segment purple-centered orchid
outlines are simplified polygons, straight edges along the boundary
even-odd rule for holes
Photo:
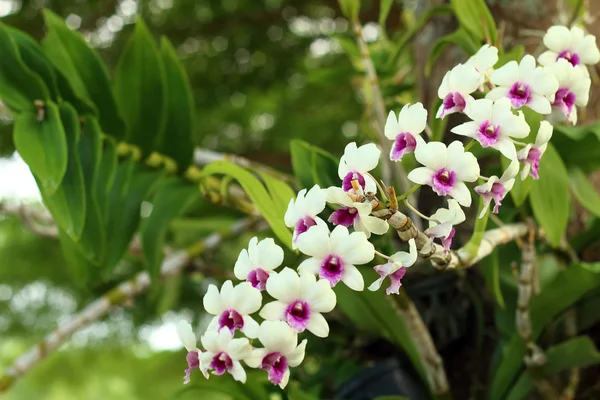
[[[290,198],[287,210],[284,216],[284,221],[287,227],[294,228],[292,247],[296,250],[296,242],[299,237],[306,232],[309,228],[318,224],[326,225],[323,220],[317,216],[320,213],[325,209],[326,203],[326,195],[318,185],[314,185],[309,191],[302,189],[298,194],[295,200]]]
[[[283,389],[288,384],[290,372],[289,367],[297,367],[304,359],[307,341],[305,338],[298,346],[298,333],[285,322],[281,321],[265,321],[260,325],[258,338],[264,347],[254,349],[251,356],[244,360],[249,367],[262,369],[268,372],[268,378],[271,383],[278,385]]]
[[[389,227],[387,222],[378,218],[371,216],[372,207],[370,203],[366,202],[354,202],[349,194],[345,192],[340,187],[331,187],[326,190],[328,204],[329,203],[343,206],[333,212],[328,220],[335,225],[341,225],[347,227],[353,226],[355,231],[362,232],[369,238],[372,233],[380,235],[384,234],[388,231]]]
[[[577,107],[585,107],[588,103],[591,80],[587,71],[583,68],[574,66],[565,59],[560,59],[548,67],[548,68],[554,75],[558,81],[559,87],[554,97],[553,108],[559,111],[567,119],[573,124],[577,124]]]
[[[364,290],[364,278],[355,266],[367,263],[373,260],[375,253],[374,247],[363,232],[356,232],[350,233],[345,226],[337,225],[330,234],[328,227],[317,226],[310,229],[298,242],[298,247],[301,252],[311,257],[303,261],[297,268],[302,273],[317,274],[334,286],[341,281],[352,290],[359,291]]]
[[[327,280],[317,280],[313,273],[299,273],[287,267],[267,281],[267,292],[276,300],[265,305],[260,312],[260,316],[266,320],[279,320],[287,322],[297,333],[307,330],[319,337],[326,337],[329,333],[329,327],[322,313],[330,312],[335,307],[336,301],[336,296]]]
[[[207,292],[203,299],[203,304],[206,312],[215,316],[211,321],[207,329],[216,331],[227,330],[233,334],[236,329],[241,330],[248,338],[256,338],[258,333],[258,324],[250,315],[260,309],[262,301],[262,296],[260,291],[252,286],[251,282],[244,282],[240,283],[234,287],[231,280],[223,282],[220,292],[214,284],[209,285]]]
[[[535,144],[527,144],[523,149],[519,150],[517,154],[518,160],[524,164],[520,176],[524,181],[529,173],[535,180],[539,179],[539,162],[547,147],[547,145],[552,136],[553,131],[553,127],[548,121],[541,121],[536,139]]]
[[[479,49],[477,53],[470,57],[468,61],[464,64],[473,66],[479,74],[479,90],[483,92],[483,86],[486,80],[489,79],[489,75],[493,70],[494,65],[498,62],[498,48],[485,44]]]
[[[443,118],[447,115],[463,112],[466,107],[474,100],[471,94],[479,88],[480,82],[480,74],[473,65],[463,64],[459,64],[451,70],[447,72],[442,81],[438,90],[438,97],[443,101],[437,112],[436,117]]]
[[[569,28],[565,26],[551,26],[548,30],[543,39],[543,41],[548,50],[541,54],[538,59],[539,63],[546,66],[551,65],[560,59],[564,59],[574,66],[579,66],[583,64],[590,65],[597,64],[600,60],[600,53],[596,44],[596,37],[593,35],[586,35],[584,31],[578,27]]]
[[[404,276],[407,268],[411,266],[416,262],[418,255],[415,240],[411,238],[408,243],[409,245],[409,252],[397,252],[389,258],[389,262],[381,265],[378,265],[373,268],[381,277],[374,282],[367,288],[371,291],[377,291],[381,286],[386,278],[390,278],[390,285],[386,290],[386,295],[395,294],[399,294],[399,290],[401,286],[401,280]]]
[[[378,164],[381,152],[374,143],[367,144],[357,147],[356,142],[350,142],[345,148],[343,156],[341,157],[338,169],[338,174],[342,182],[342,189],[347,192],[354,193],[351,181],[356,180],[362,188],[364,192],[377,192],[377,187],[375,181],[368,172],[376,168]]]
[[[240,362],[241,361],[251,356],[252,348],[247,338],[234,338],[232,333],[228,329],[223,329],[218,332],[209,330],[200,338],[205,351],[199,354],[200,364],[200,369],[207,380],[210,372],[216,375],[221,375],[227,372],[231,374],[235,380],[245,383],[246,379],[246,373]]]
[[[446,253],[450,249],[455,232],[454,226],[459,224],[465,221],[466,217],[458,202],[450,198],[448,201],[449,208],[440,208],[430,217],[429,224],[429,228],[424,232],[431,238],[437,238],[441,239],[442,245]]]
[[[284,257],[283,249],[276,244],[272,238],[265,238],[259,242],[257,237],[253,237],[249,242],[248,249],[242,249],[234,266],[234,273],[237,279],[250,282],[253,287],[262,291],[266,288],[266,282],[268,278],[273,271],[282,264]]]
[[[477,160],[473,154],[465,151],[462,143],[458,141],[452,142],[448,147],[440,142],[432,142],[426,143],[424,141],[417,146],[415,154],[417,161],[423,165],[411,171],[408,175],[408,179],[417,184],[429,185],[438,195],[443,196],[449,195],[455,199],[462,205],[467,207],[471,205],[471,196],[469,190],[464,182],[473,182],[477,180],[480,170]]]
[[[491,147],[500,151],[503,155],[512,160],[516,160],[516,148],[510,137],[517,138],[523,138],[529,135],[530,129],[522,112],[518,112],[516,116],[511,110],[511,101],[507,98],[502,98],[494,102],[488,99],[480,99],[475,101],[465,110],[465,114],[473,120],[454,127],[451,131],[456,134],[471,137],[475,139],[484,147]]]
[[[515,178],[519,171],[519,162],[515,160],[511,162],[511,163],[503,173],[502,177],[492,176],[485,183],[474,188],[475,192],[483,197],[483,207],[479,215],[479,218],[483,218],[492,200],[494,200],[495,204],[493,210],[494,213],[498,213],[503,200],[506,195],[512,188],[515,182]]]
[[[179,339],[188,352],[186,356],[188,367],[185,371],[184,384],[190,383],[190,375],[193,370],[200,367],[199,355],[201,352],[197,347],[197,339],[193,332],[191,325],[186,321],[181,320],[176,326],[176,331]]]
[[[537,67],[535,60],[532,55],[525,55],[519,64],[514,60],[493,71],[490,76],[491,82],[497,86],[489,92],[486,97],[487,98],[495,101],[503,97],[507,97],[511,102],[513,108],[517,109],[526,106],[541,114],[549,114],[551,111],[551,103],[558,88],[558,82],[552,73],[547,69],[541,67]]]
[[[384,130],[384,133],[387,138],[394,141],[390,154],[391,161],[400,161],[404,155],[415,151],[417,143],[415,137],[420,135],[425,129],[427,121],[427,111],[420,102],[413,105],[405,105],[401,110],[397,118],[394,112],[390,111],[388,115]]]

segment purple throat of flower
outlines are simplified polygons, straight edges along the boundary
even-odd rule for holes
[[[190,375],[193,370],[199,368],[199,356],[197,351],[189,351],[186,356],[186,360],[188,365],[188,367],[185,371],[184,384],[186,384],[190,382]]]
[[[486,120],[479,126],[477,138],[480,143],[483,147],[488,147],[494,144],[498,141],[500,134],[500,126],[495,126],[490,123],[491,122]]]
[[[574,53],[568,50],[565,50],[558,54],[558,55],[556,59],[557,60],[562,58],[567,60],[568,61],[574,66],[576,66],[580,64],[580,59],[577,53]]]
[[[443,196],[447,195],[451,191],[454,186],[456,182],[456,175],[454,171],[447,170],[446,168],[442,168],[435,173],[432,179],[432,188],[438,195]]]
[[[399,294],[399,290],[402,284],[401,279],[405,276],[406,272],[406,267],[403,266],[398,269],[389,275],[385,273],[385,265],[381,265],[379,266],[375,266],[374,269],[380,276],[383,280],[388,276],[390,280],[390,284],[386,291],[386,295],[395,294]]]
[[[344,271],[344,265],[342,260],[339,256],[331,254],[326,257],[323,261],[320,267],[319,276],[324,279],[326,279],[330,282],[331,286],[335,286],[341,279]]]
[[[315,219],[312,217],[308,216],[304,216],[298,220],[295,226],[294,233],[293,242],[295,243],[297,239],[300,235],[304,233],[311,227],[317,224]]]
[[[341,225],[347,227],[352,226],[357,219],[359,219],[359,215],[358,210],[354,207],[342,207],[331,214],[328,221],[336,225]]]
[[[503,184],[499,182],[495,182],[492,186],[491,191],[491,196],[495,203],[493,210],[493,212],[497,214],[499,212],[499,208],[502,204],[502,200],[504,197],[506,193],[506,189]]]
[[[236,329],[242,330],[244,326],[243,316],[233,309],[224,311],[220,314],[218,321],[218,330],[225,328],[229,329],[232,334]]]
[[[575,94],[567,88],[560,88],[557,92],[555,96],[555,100],[553,106],[557,107],[568,117],[572,114],[573,108],[575,104],[576,98]]]
[[[233,366],[233,362],[227,353],[223,352],[218,352],[220,353],[215,354],[212,359],[209,365],[209,369],[214,370],[214,375],[221,375],[227,371],[231,370]]]
[[[393,161],[397,161],[401,160],[404,155],[414,152],[417,143],[415,137],[411,133],[407,132],[402,132],[397,135],[394,142],[391,152],[391,158]]]
[[[346,174],[344,178],[343,177],[342,186],[343,190],[347,192],[353,189],[352,184],[352,180],[357,180],[359,184],[363,189],[364,191],[365,187],[365,179],[363,175],[358,172],[354,171]]]
[[[528,162],[531,166],[530,174],[535,180],[539,179],[539,163],[542,155],[541,151],[537,148],[536,147],[532,147],[529,151],[527,158],[526,157],[525,162]]]
[[[285,312],[285,318],[288,323],[292,328],[298,332],[301,332],[305,330],[310,318],[310,308],[309,304],[305,301],[301,300],[297,300],[289,304]]]
[[[278,352],[274,352],[268,354],[263,358],[262,363],[260,368],[268,372],[268,378],[270,382],[276,385],[281,383],[285,374],[288,369],[288,362],[285,356]]]
[[[511,87],[509,91],[507,96],[511,101],[513,108],[519,108],[527,104],[531,99],[531,89],[529,85],[525,83],[519,82],[515,82]]]
[[[442,117],[448,114],[459,112],[463,112],[466,106],[466,101],[462,94],[458,92],[454,92],[446,95],[443,100],[443,110],[441,116]]]
[[[251,283],[253,287],[262,291],[266,289],[266,283],[269,276],[268,272],[260,268],[256,268],[248,273],[246,280]]]

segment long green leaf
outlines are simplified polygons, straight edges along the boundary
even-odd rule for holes
[[[577,337],[551,347],[546,353],[547,361],[542,370],[541,376],[545,378],[551,378],[558,373],[575,367],[581,368],[600,363],[600,355],[593,342],[589,337]],[[521,400],[526,398],[535,388],[532,377],[529,371],[524,371],[508,395],[506,400]]]
[[[292,240],[292,236],[290,230],[286,227],[282,217],[277,211],[275,203],[260,180],[244,169],[227,161],[216,161],[206,166],[202,171],[201,177],[206,177],[215,174],[221,174],[232,177],[239,182],[250,198],[256,207],[261,213],[269,224],[271,228],[284,245],[291,248]]]
[[[189,206],[200,199],[200,192],[196,185],[191,185],[183,181],[177,177],[167,179],[152,201],[152,211],[149,217],[142,221],[140,230],[142,242],[142,248],[144,253],[147,269],[152,279],[159,277],[160,271],[160,267],[163,257],[164,243],[168,227],[171,221],[185,212]]]
[[[318,147],[301,140],[295,139],[290,142],[290,147],[292,162],[294,173],[304,188],[309,188],[316,184],[323,188],[331,186],[338,186],[340,182],[337,171],[339,161],[333,155]]]
[[[296,197],[295,191],[285,182],[266,173],[262,173],[258,172],[262,179],[275,205],[277,213],[283,218],[287,210],[288,205],[291,199]]]
[[[565,165],[552,144],[549,143],[546,151],[540,163],[539,173],[540,179],[533,183],[531,191],[530,200],[534,215],[536,219],[553,245],[557,246],[565,232],[568,221],[570,208],[569,199],[569,177]]]
[[[486,36],[486,32],[494,44],[497,38],[497,30],[495,22],[484,0],[451,0],[450,2],[454,10],[456,16],[460,23],[473,37],[476,41],[482,41]]]
[[[499,259],[497,250],[494,250],[494,252],[480,262],[482,271],[488,291],[492,293],[498,306],[503,309],[505,308],[505,303],[500,284],[500,270]]]
[[[432,68],[436,61],[443,53],[449,45],[457,45],[468,55],[474,54],[478,49],[478,43],[474,41],[467,31],[460,27],[459,29],[437,40],[434,44],[430,52],[425,68],[425,75],[429,76]]]
[[[19,114],[15,117],[14,134],[14,141],[16,148],[23,159],[40,182],[46,194],[50,195],[57,190],[67,170],[68,156],[67,138],[61,122],[58,106],[52,102],[47,102],[43,120],[39,121],[36,113],[27,111]]]
[[[139,146],[145,156],[156,150],[161,143],[167,120],[167,91],[163,68],[156,44],[145,23],[138,17],[134,32],[127,44],[119,60],[115,73],[115,93],[118,106],[121,111],[127,126],[126,140],[130,143]]]
[[[550,322],[558,315],[566,310],[588,293],[600,287],[600,264],[574,264],[559,272],[554,281],[544,288],[540,294],[532,299],[530,310],[533,329],[532,339],[536,340],[546,326]],[[490,391],[490,400],[501,400],[513,384],[520,370],[525,352],[525,347],[521,338],[515,333],[510,341],[503,347],[502,358],[494,373]]]
[[[69,29],[61,18],[49,10],[44,10],[44,16],[48,31],[47,35],[41,44],[45,53],[60,73],[67,79],[74,92],[79,98],[88,100],[97,107],[101,127],[104,132],[120,140],[125,136],[125,126],[123,120],[119,115],[109,80],[109,75],[97,52],[91,48],[79,34]]]
[[[29,69],[23,61],[15,43],[2,23],[0,25],[0,97],[5,104],[12,110],[16,112],[26,111],[35,112],[37,109],[34,103],[37,100],[47,102],[50,97],[48,89],[40,77]]]
[[[380,11],[378,20],[379,24],[381,27],[385,27],[385,24],[390,11],[392,6],[394,2],[394,0],[380,0]]]
[[[471,237],[464,247],[466,252],[472,257],[476,256],[479,250],[480,245],[484,235],[490,211],[489,206],[483,217],[476,219],[474,229]],[[484,207],[484,200],[481,195],[479,198],[479,205],[477,215],[478,217]]]
[[[579,168],[571,168],[569,171],[569,176],[571,189],[575,197],[581,205],[598,217],[600,217],[600,196],[590,182],[584,173]]]
[[[55,192],[49,193],[42,187],[41,192],[44,202],[54,219],[59,228],[63,230],[72,240],[79,241],[84,228],[86,212],[86,199],[83,173],[78,150],[78,145],[80,138],[80,127],[78,117],[73,107],[67,103],[62,103],[59,108],[62,123],[67,141],[68,149],[68,161],[66,171],[60,185]]]
[[[193,161],[193,147],[192,134],[194,130],[194,117],[195,109],[189,81],[175,50],[169,40],[164,37],[161,40],[160,54],[164,68],[167,85],[168,96],[166,129],[158,150],[176,161],[179,171],[183,172]]]

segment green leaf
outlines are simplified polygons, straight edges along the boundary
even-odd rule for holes
[[[494,252],[480,262],[483,275],[486,282],[487,289],[493,294],[496,304],[503,309],[505,308],[505,303],[500,284],[500,269],[498,253],[495,249]]]
[[[80,138],[80,127],[78,117],[73,107],[67,103],[62,103],[59,107],[61,121],[67,141],[68,149],[68,162],[65,174],[60,185],[56,191],[49,193],[42,187],[40,189],[44,203],[52,215],[58,227],[64,231],[72,240],[77,242],[80,238],[84,228],[86,212],[86,201],[84,179],[78,149],[78,145]]]
[[[107,220],[107,245],[106,256],[103,264],[105,277],[109,277],[117,263],[123,256],[127,250],[132,238],[139,226],[141,218],[141,204],[148,196],[153,187],[162,183],[165,171],[149,170],[137,163],[133,158],[122,161],[119,165],[109,197],[109,212]]]
[[[200,192],[197,185],[191,185],[183,181],[177,177],[172,177],[167,179],[152,201],[152,211],[149,217],[143,220],[141,226],[140,230],[142,242],[142,247],[146,263],[146,267],[149,272],[151,278],[154,280],[160,276],[160,268],[163,257],[165,237],[170,223],[173,219],[183,214],[188,208],[192,204],[200,199]]]
[[[116,175],[118,163],[118,158],[115,140],[111,137],[105,136],[102,142],[102,155],[99,166],[98,173],[98,177],[95,182],[95,190],[98,207],[103,223],[106,225],[107,216],[109,211],[109,195],[112,191],[113,185]]]
[[[54,102],[47,102],[43,121],[38,121],[36,113],[27,111],[20,113],[15,117],[14,136],[15,147],[23,159],[40,182],[47,195],[54,193],[61,183],[67,169],[68,156],[67,139],[60,118],[58,107]]]
[[[285,182],[266,173],[262,173],[257,171],[264,183],[275,205],[277,213],[283,218],[287,210],[288,205],[291,199],[296,197],[296,192]]]
[[[547,361],[543,367],[540,375],[545,378],[551,378],[555,375],[563,371],[573,368],[581,368],[600,363],[600,354],[597,350],[592,340],[588,337],[581,336],[569,340],[549,348],[546,353]],[[533,380],[529,371],[524,371],[519,378],[507,397],[507,400],[518,400],[525,399],[535,388]]]
[[[579,168],[571,168],[569,171],[569,176],[571,189],[575,197],[581,205],[598,217],[600,217],[600,197],[584,173]]]
[[[579,168],[585,173],[590,173],[600,168],[600,133],[595,125],[591,125],[580,127],[568,127],[556,125],[551,140],[551,142],[559,152],[564,162],[568,168],[575,167]]]
[[[167,91],[163,68],[155,42],[145,23],[138,17],[134,32],[127,44],[119,60],[115,73],[115,93],[118,106],[122,113],[127,126],[126,140],[130,143],[139,146],[145,156],[150,155],[162,142],[167,119]]]
[[[299,385],[294,382],[291,382],[287,388],[286,387],[287,391],[288,399],[291,400],[317,400],[319,399],[315,396],[304,391],[302,391],[299,387]]]
[[[120,140],[125,136],[125,125],[119,114],[112,92],[107,71],[97,52],[91,48],[79,34],[69,29],[61,18],[52,12],[46,9],[44,15],[48,33],[42,43],[43,50],[55,67],[68,81],[77,97],[88,100],[97,107],[100,122],[103,132]]]
[[[544,231],[553,246],[557,246],[565,232],[568,220],[570,208],[569,195],[569,176],[562,160],[551,143],[549,143],[540,163],[539,173],[540,179],[535,181],[532,186],[530,200],[534,215],[536,219]]]
[[[301,140],[295,139],[290,142],[290,147],[292,162],[294,173],[304,188],[309,188],[316,184],[323,188],[340,185],[340,180],[337,173],[339,160],[326,151]]]
[[[483,196],[479,196],[479,205],[473,233],[471,237],[464,247],[465,251],[472,259],[476,256],[479,250],[480,245],[484,235],[490,211],[488,206],[486,211],[483,217],[481,218],[478,217],[484,208],[485,207],[484,202]]]
[[[558,273],[555,279],[542,290],[540,294],[532,299],[530,309],[533,330],[532,335],[532,340],[536,340],[547,325],[557,316],[572,306],[587,294],[600,288],[600,264],[587,264],[582,263],[571,265]],[[501,400],[513,384],[524,358],[525,347],[521,338],[515,333],[509,342],[503,347],[502,358],[494,373],[490,391],[491,400]]]
[[[474,41],[467,31],[462,28],[460,28],[454,32],[442,37],[435,42],[430,52],[425,68],[425,75],[429,76],[433,66],[449,45],[457,45],[468,55],[474,54],[479,48],[478,43]]]
[[[86,208],[85,224],[79,244],[88,259],[95,264],[99,265],[105,250],[106,234],[102,218],[99,202],[102,196],[106,197],[106,189],[100,186],[106,182],[98,183],[99,174],[102,158],[102,148],[101,129],[97,119],[93,116],[89,116],[82,117],[82,131],[78,146],[78,152],[81,163],[85,186]]]
[[[37,99],[46,102],[49,100],[49,93],[48,89],[40,77],[29,69],[23,61],[15,43],[9,34],[4,24],[0,24],[0,68],[0,97],[4,103],[12,110],[16,112],[27,111],[35,113],[37,109],[34,103]]]
[[[378,22],[381,27],[385,27],[385,24],[390,11],[392,6],[394,2],[394,0],[380,0],[380,10]]]
[[[345,17],[352,21],[357,21],[359,14],[361,5],[360,4],[360,0],[338,0],[339,2],[342,13]]]
[[[361,292],[356,292],[343,285],[337,285],[334,289],[337,296],[337,307],[359,328],[375,336],[386,338],[399,348],[404,351],[424,382],[427,382],[427,377],[414,340],[405,324],[404,319],[398,316],[397,310],[399,306],[392,303],[396,301],[396,296],[387,296],[382,290],[374,292],[366,290]]]
[[[481,41],[486,38],[486,34],[491,38],[492,43],[496,43],[497,37],[497,30],[495,22],[484,0],[451,0],[451,4],[455,12],[455,14],[461,26],[465,28],[473,37],[476,41]]]
[[[51,99],[56,102],[58,101],[58,93],[56,81],[56,74],[49,61],[41,49],[37,41],[25,33],[17,29],[0,24],[4,27],[15,43],[23,61],[31,71],[39,76],[49,90],[49,94]]]
[[[84,288],[88,285],[95,283],[94,275],[98,269],[98,266],[92,263],[82,254],[80,246],[65,232],[59,229],[59,239],[62,251],[68,267],[71,272],[71,276],[79,287]]]
[[[174,159],[178,166],[179,171],[183,172],[193,161],[193,148],[192,133],[194,129],[194,119],[195,109],[189,81],[186,73],[171,43],[166,38],[162,36],[160,53],[164,67],[166,84],[168,92],[167,117],[165,133],[162,139],[162,143],[158,149],[161,153]]]
[[[56,79],[57,87],[59,93],[62,100],[70,103],[75,108],[79,115],[91,115],[98,116],[98,110],[94,104],[89,100],[80,97],[76,95],[67,79],[58,71],[54,70]]]
[[[515,45],[510,51],[504,52],[499,53],[499,59],[497,65],[501,66],[511,61],[520,62],[524,55],[525,49],[523,45]]]
[[[269,224],[271,228],[284,245],[291,248],[292,240],[292,236],[290,231],[285,225],[283,219],[277,211],[275,202],[269,194],[260,180],[244,169],[227,161],[216,161],[205,166],[201,173],[201,177],[206,177],[215,174],[222,174],[234,178],[242,187]]]

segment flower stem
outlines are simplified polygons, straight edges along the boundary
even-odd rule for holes
[[[402,201],[407,198],[423,185],[419,184],[415,184],[417,185],[412,186],[407,192],[397,197],[397,201],[399,202]]]
[[[406,206],[416,214],[422,218],[426,220],[430,220],[432,219],[428,217],[423,214],[415,208],[409,203],[408,199],[405,199],[404,202]]]

